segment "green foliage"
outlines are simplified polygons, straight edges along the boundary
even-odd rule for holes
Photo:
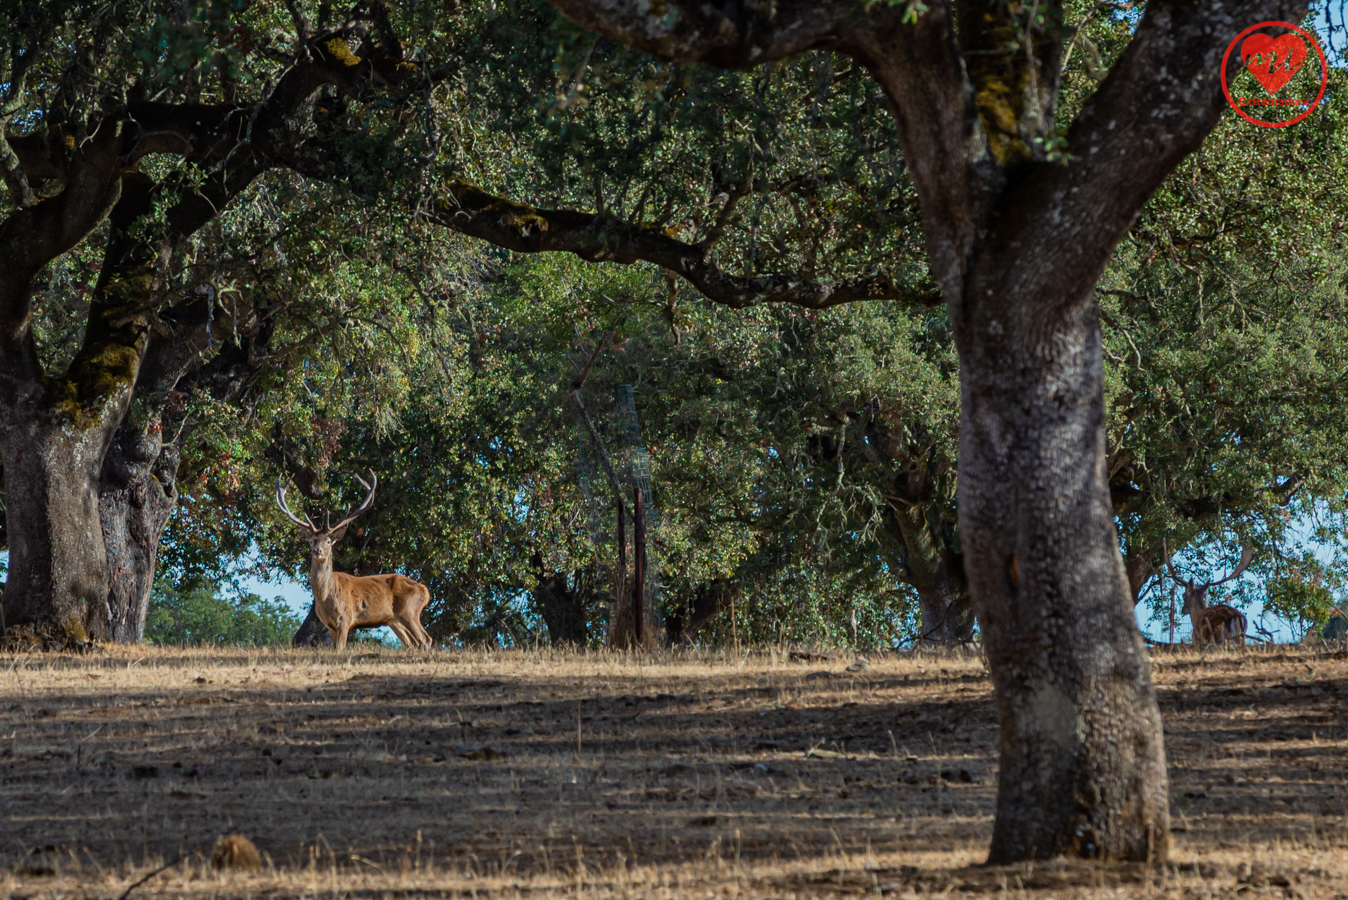
[[[220,596],[216,585],[204,585],[178,590],[161,583],[154,588],[146,628],[146,640],[157,645],[212,645],[269,646],[288,645],[301,621],[280,598],[265,600],[254,594],[243,594],[232,598]]]
[[[293,498],[315,512],[355,502],[354,472],[380,472],[377,504],[339,546],[338,563],[351,570],[402,570],[432,588],[431,624],[439,637],[489,643],[526,643],[540,626],[526,599],[542,573],[565,572],[585,603],[592,637],[604,627],[612,547],[591,541],[589,511],[577,481],[577,416],[568,390],[602,342],[580,393],[609,444],[615,443],[614,389],[633,385],[656,488],[666,613],[685,611],[714,584],[740,599],[706,626],[702,639],[897,643],[915,631],[914,581],[937,558],[959,573],[955,470],[959,409],[958,368],[945,313],[876,302],[827,311],[713,308],[651,267],[589,264],[568,256],[519,258],[430,230],[415,212],[450,179],[463,179],[523,202],[591,210],[697,241],[733,273],[833,279],[882,270],[915,287],[929,284],[916,207],[887,109],[873,82],[839,57],[817,52],[742,74],[663,64],[570,27],[545,3],[397,6],[393,23],[436,76],[415,116],[363,101],[323,97],[319,113],[340,137],[332,185],[272,172],[170,263],[176,286],[232,297],[271,322],[264,341],[248,348],[261,362],[241,401],[187,398],[181,501],[163,556],[178,574],[221,579],[241,565],[305,576],[308,549],[271,503],[278,475],[301,483]],[[1189,574],[1228,572],[1243,540],[1255,542],[1269,610],[1294,622],[1316,621],[1344,566],[1337,558],[1315,576],[1288,529],[1312,516],[1340,534],[1348,504],[1348,437],[1336,405],[1345,359],[1343,113],[1331,106],[1296,128],[1270,134],[1231,117],[1158,193],[1100,281],[1108,376],[1110,474],[1125,552],[1151,561],[1152,601],[1163,536]],[[126,47],[102,46],[111,83],[145,66],[145,48],[172,44],[145,89],[174,92],[196,82],[203,100],[221,100],[230,84],[264,84],[295,27],[285,5],[258,2],[193,31],[143,7],[127,7]],[[1066,122],[1128,40],[1134,20],[1097,4],[1076,3],[1061,119]],[[36,325],[54,362],[73,351],[97,256],[79,250],[50,268]],[[317,23],[322,6],[302,1],[293,7]]]
[[[437,243],[401,256],[399,276],[370,275],[386,322],[425,311],[424,296],[444,297],[449,308],[419,321],[414,341],[380,328],[368,331],[366,354],[334,355],[323,342],[295,341],[295,367],[246,418],[222,408],[184,463],[185,494],[164,558],[199,575],[223,546],[244,557],[255,540],[263,562],[304,577],[308,550],[271,502],[279,453],[317,475],[310,512],[347,507],[358,498],[352,473],[376,468],[382,483],[377,503],[339,545],[338,563],[353,571],[404,571],[432,588],[428,621],[441,637],[473,642],[526,643],[540,626],[522,601],[544,572],[564,571],[585,596],[593,637],[603,633],[613,549],[593,546],[576,470],[577,422],[568,390],[602,334],[609,336],[580,392],[608,441],[614,440],[613,394],[618,384],[634,384],[661,517],[657,546],[668,612],[677,613],[710,582],[729,578],[745,589],[738,628],[773,639],[849,641],[886,645],[909,633],[906,604],[876,546],[878,490],[846,473],[840,488],[837,464],[820,443],[838,409],[879,405],[950,434],[955,423],[953,355],[926,313],[915,316],[898,306],[870,305],[819,313],[790,309],[721,310],[669,291],[668,283],[638,268],[590,266],[565,257],[521,258],[502,263],[486,253],[471,257],[479,282],[454,281],[450,244]],[[407,390],[373,395],[367,390],[394,367]],[[730,640],[727,612],[705,634],[707,640]],[[340,292],[327,295],[331,307],[346,306]]]
[[[1296,128],[1272,133],[1231,117],[1185,162],[1152,201],[1101,281],[1108,367],[1110,466],[1122,535],[1129,551],[1158,558],[1162,536],[1173,550],[1210,544],[1223,548],[1212,566],[1192,560],[1215,576],[1229,570],[1243,540],[1258,548],[1252,575],[1267,586],[1266,606],[1297,629],[1323,617],[1325,597],[1293,586],[1309,583],[1289,575],[1310,548],[1298,535],[1308,521],[1322,526],[1321,538],[1344,533],[1348,496],[1348,430],[1338,402],[1348,348],[1348,234],[1342,226],[1348,209],[1344,162],[1348,139],[1343,110],[1329,105]],[[1336,555],[1325,564],[1337,584],[1348,572],[1348,558],[1335,543],[1318,543]],[[1261,600],[1255,584],[1239,600]],[[1345,74],[1336,70],[1332,82],[1342,84]]]
[[[1335,606],[1334,587],[1341,591],[1344,586],[1338,572],[1331,571],[1312,557],[1304,557],[1298,561],[1285,561],[1282,567],[1284,573],[1267,579],[1264,584],[1265,594],[1263,605],[1265,611],[1290,623],[1302,634],[1327,622]]]

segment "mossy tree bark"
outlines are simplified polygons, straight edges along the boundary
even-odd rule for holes
[[[132,396],[139,409],[123,419],[104,458],[98,486],[100,518],[109,571],[107,604],[112,625],[111,639],[125,644],[142,641],[156,570],[158,544],[178,502],[177,479],[181,443],[192,431],[179,406],[188,397],[201,392],[226,403],[238,399],[259,369],[267,364],[267,352],[277,309],[256,307],[246,295],[234,294],[222,307],[210,296],[195,296],[159,315],[159,332],[152,338]]]
[[[4,403],[5,426],[0,431],[0,452],[4,459],[8,526],[11,536],[10,563],[4,603],[6,635],[55,646],[77,645],[110,637],[106,591],[107,570],[98,512],[98,478],[106,450],[130,400],[148,327],[146,320],[115,301],[104,289],[94,305],[84,347],[64,377],[19,382],[21,393],[16,402]]]
[[[51,378],[41,366],[32,329],[31,302],[36,276],[48,262],[68,250],[106,217],[121,195],[121,176],[126,158],[137,155],[122,130],[106,122],[70,163],[75,174],[61,193],[13,212],[0,227],[0,325],[0,455],[4,462],[10,561],[3,602],[5,637],[10,642],[48,646],[78,646],[107,637],[106,572],[97,512],[97,476],[107,444],[129,400],[145,335],[145,321],[119,304],[117,279],[101,276],[82,347],[64,375]]]
[[[142,641],[154,578],[158,543],[176,502],[177,447],[164,445],[162,412],[165,399],[192,362],[211,346],[212,301],[193,296],[169,308],[166,288],[154,274],[183,241],[212,218],[259,173],[257,166],[248,165],[177,197],[167,212],[168,232],[153,240],[131,238],[130,231],[162,199],[174,200],[174,190],[137,174],[125,177],[123,197],[110,217],[111,234],[100,281],[121,282],[118,294],[122,308],[139,311],[144,337],[125,352],[134,352],[136,364],[130,393],[115,420],[95,480],[101,539],[106,565],[106,606],[109,639],[122,644]],[[137,399],[137,413],[126,415],[130,399]],[[152,320],[159,334],[149,334]]]
[[[148,180],[131,179],[110,217],[112,235],[94,292],[84,343],[66,372],[54,380],[37,372],[12,378],[23,399],[4,404],[5,427],[0,432],[0,451],[4,454],[8,520],[13,545],[4,606],[6,632],[56,646],[113,638],[116,626],[107,600],[108,569],[99,510],[99,480],[107,450],[128,409],[150,338],[151,314],[145,300],[156,293],[153,255],[125,235],[152,199]]]
[[[75,430],[69,417],[40,400],[11,411],[0,449],[5,464],[7,525],[12,535],[4,604],[5,633],[12,643],[27,646],[78,646],[110,637],[106,604],[106,568],[99,525],[96,482],[105,443],[102,429]]]
[[[194,294],[156,315],[156,333],[150,338],[134,387],[135,412],[123,417],[104,457],[98,481],[99,514],[108,567],[107,603],[111,641],[138,644],[143,638],[156,569],[158,544],[179,497],[176,486],[180,441],[191,429],[178,407],[188,395],[203,391],[222,401],[235,398],[245,380],[263,363],[257,351],[265,346],[274,325],[271,314],[253,309],[248,297],[236,293],[220,300],[208,292]],[[205,190],[177,203],[169,218],[180,226],[170,245],[185,237],[181,230],[203,226],[244,184],[236,181],[229,192]],[[143,298],[145,308],[158,306],[155,295]]]
[[[142,365],[151,346],[151,328],[202,305],[191,299],[162,318],[155,312],[165,301],[157,270],[176,245],[208,221],[261,170],[245,163],[180,198],[167,212],[168,232],[153,239],[131,236],[133,229],[171,189],[136,173],[119,175],[114,186],[118,201],[109,214],[109,239],[91,307],[83,346],[64,374],[52,380],[41,373],[29,329],[22,345],[5,355],[9,359],[33,358],[30,369],[13,371],[10,382],[23,400],[0,403],[6,425],[0,445],[4,454],[8,518],[14,544],[4,606],[7,636],[54,646],[76,645],[91,640],[140,641],[143,630],[158,541],[175,498],[170,487],[177,460],[164,455],[155,414],[122,428],[134,392],[159,393],[183,373],[186,359],[209,343],[209,336],[174,334],[172,341],[159,340],[160,353],[145,380]],[[105,532],[114,551],[110,567]],[[28,304],[32,288],[16,302]],[[156,465],[167,480],[152,477]],[[111,455],[114,434],[121,437]]]
[[[1163,180],[1213,130],[1225,105],[1221,80],[1224,49],[1243,27],[1268,20],[1299,21],[1307,6],[1297,0],[1154,0],[1148,3],[1129,44],[1064,134],[1055,121],[1064,33],[1062,3],[993,3],[982,0],[897,5],[787,0],[772,4],[672,0],[656,9],[642,0],[551,0],[574,23],[666,59],[744,69],[817,48],[848,54],[867,70],[887,95],[922,213],[929,265],[947,306],[961,361],[959,523],[966,574],[988,652],[1000,723],[999,791],[989,861],[998,862],[1065,854],[1140,860],[1164,859],[1169,845],[1168,800],[1160,718],[1115,532],[1105,465],[1100,324],[1093,288],[1111,253]]]
[[[79,478],[81,529],[61,532],[63,540],[80,540],[85,569],[62,569],[88,587],[100,586],[102,596],[96,601],[85,599],[102,623],[95,638],[138,643],[143,635],[159,540],[175,500],[176,452],[164,453],[159,413],[164,394],[185,372],[190,360],[212,343],[209,328],[213,304],[196,296],[164,311],[166,287],[156,275],[176,246],[211,219],[261,171],[255,164],[243,164],[191,191],[181,192],[136,173],[124,175],[120,200],[109,215],[110,235],[95,294],[84,348],[66,374],[70,392],[90,395],[98,410],[63,426],[65,436],[82,436],[89,453],[82,468],[70,472]],[[165,198],[171,204],[166,213],[167,229],[154,238],[133,237],[133,229]],[[23,621],[40,622],[46,599],[30,585]],[[69,516],[67,502],[52,498],[49,517]],[[128,421],[128,408],[134,395],[141,394],[141,413]],[[90,539],[87,500],[92,497],[96,534]],[[29,435],[25,447],[41,451],[45,446],[37,435]],[[69,555],[53,542],[48,548],[57,559]],[[152,323],[165,333],[152,342]]]
[[[120,643],[140,643],[143,639],[156,569],[158,544],[177,503],[176,477],[179,459],[176,446],[164,446],[161,429],[158,422],[144,428],[124,425],[119,429],[103,461],[98,482],[98,511],[108,570],[107,602],[110,640]]]
[[[0,454],[4,461],[11,566],[3,603],[5,639],[61,648],[104,639],[139,640],[153,574],[156,545],[173,502],[172,487],[154,474],[168,476],[173,465],[155,432],[164,394],[183,369],[162,368],[148,381],[139,380],[153,325],[172,331],[174,308],[156,274],[174,247],[211,219],[262,171],[300,149],[311,124],[310,100],[323,87],[358,93],[375,81],[392,88],[419,74],[416,66],[403,63],[403,46],[382,32],[377,40],[364,39],[366,22],[353,18],[338,29],[314,36],[264,99],[250,105],[135,102],[106,111],[90,139],[76,142],[55,127],[8,140],[11,182],[46,186],[48,197],[33,203],[31,191],[0,226]],[[38,272],[92,233],[111,214],[109,239],[81,350],[64,374],[53,378],[43,371],[32,329],[32,296]],[[136,171],[139,161],[150,154],[168,154],[192,164],[213,164],[200,185],[156,184]],[[111,460],[104,460],[137,389],[142,390],[149,414],[122,432]],[[161,199],[166,207],[166,228],[132,229]],[[366,6],[366,14],[387,23],[382,5]],[[109,534],[114,560],[111,584],[104,530]],[[348,52],[352,40],[366,52],[362,58]],[[107,481],[100,512],[100,476]]]

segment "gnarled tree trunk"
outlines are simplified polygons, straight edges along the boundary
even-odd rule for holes
[[[109,637],[106,555],[99,516],[98,481],[105,452],[129,405],[148,339],[148,314],[137,301],[149,291],[153,279],[150,265],[138,264],[121,269],[105,264],[96,289],[83,344],[64,375],[48,378],[38,364],[30,330],[0,357],[0,451],[3,455],[11,561],[3,600],[6,643],[34,643],[52,647],[79,646]],[[106,258],[118,252],[115,241]]]
[[[248,105],[142,102],[115,104],[95,120],[94,134],[78,142],[54,124],[18,138],[6,148],[5,178],[19,203],[0,223],[0,454],[4,457],[11,562],[4,603],[4,638],[60,646],[107,638],[109,599],[123,606],[118,635],[143,627],[143,594],[153,570],[153,548],[145,545],[162,526],[163,505],[135,486],[138,476],[128,470],[124,501],[110,497],[105,511],[117,541],[118,583],[110,595],[97,483],[105,452],[127,409],[156,308],[168,299],[158,295],[157,265],[174,246],[209,221],[279,155],[293,153],[309,134],[309,98],[328,85],[359,93],[374,79],[376,58],[383,85],[406,79],[416,66],[395,70],[382,64],[403,62],[403,46],[383,33],[358,67],[344,42],[365,26],[351,23],[313,37],[300,62],[288,66],[269,94]],[[41,269],[85,239],[110,215],[109,239],[82,347],[66,373],[56,378],[44,372],[33,331],[33,288]],[[168,154],[207,165],[177,182],[156,183],[138,167],[149,154]],[[168,227],[133,228],[144,215],[162,211]],[[46,184],[41,200],[27,187],[30,176]],[[8,99],[22,95],[22,85],[15,83]],[[385,16],[379,3],[367,14]]]
[[[949,646],[972,641],[975,621],[971,599],[964,578],[961,559],[938,540],[928,520],[929,511],[924,507],[900,506],[892,501],[885,514],[885,528],[892,544],[901,549],[895,563],[903,567],[904,579],[918,594],[920,613],[918,642]]]
[[[104,304],[94,303],[83,347],[65,376],[52,378],[43,370],[33,332],[32,300],[36,275],[53,259],[69,250],[107,215],[121,195],[120,175],[129,162],[126,134],[107,121],[71,157],[72,176],[63,191],[13,211],[0,225],[0,454],[3,458],[10,559],[1,620],[5,644],[71,647],[106,637],[106,568],[98,522],[96,481],[104,450],[130,394],[136,351],[128,359],[116,342],[127,337],[134,349],[139,336],[134,321],[111,327]]]
[[[918,596],[920,623],[914,642],[949,646],[972,641],[975,618],[953,525],[954,504],[947,476],[951,462],[936,453],[937,440],[903,419],[903,412],[877,402],[860,418],[862,426],[860,433],[846,432],[849,468],[862,467],[872,470],[870,477],[882,487],[885,505],[881,512],[880,545],[893,574],[914,589]]]
[[[548,630],[550,643],[554,646],[570,645],[583,647],[587,640],[587,629],[582,599],[578,593],[570,589],[566,574],[559,572],[553,572],[540,576],[533,593],[533,607],[543,618]],[[536,557],[536,568],[541,567],[541,559]]]
[[[298,647],[330,647],[334,646],[331,634],[327,628],[317,616],[311,603],[306,617],[292,640],[292,645]]]
[[[959,476],[961,541],[995,691],[1000,723],[999,786],[990,862],[1060,855],[1164,858],[1168,849],[1168,792],[1160,717],[1120,555],[1104,469],[1103,373],[1098,311],[1089,293],[1054,317],[1026,315],[1027,306],[1017,297],[982,298],[975,320],[962,334],[963,394]]]
[[[106,598],[107,571],[98,513],[97,476],[106,442],[103,428],[85,426],[61,408],[40,401],[10,409],[0,433],[0,451],[4,464],[7,527],[10,537],[9,573],[4,588],[4,634],[9,645],[70,647],[107,639],[109,631]]]
[[[104,458],[99,485],[99,514],[108,570],[107,602],[111,640],[120,643],[140,643],[143,639],[156,569],[158,543],[177,502],[176,477],[179,459],[176,447],[163,445],[159,417],[146,428],[130,421],[124,422]]]
[[[715,618],[722,609],[729,607],[731,600],[731,590],[725,581],[719,579],[707,584],[699,585],[693,596],[693,601],[689,608],[676,610],[670,613],[666,621],[666,630],[668,643],[673,646],[690,644],[698,632]]]

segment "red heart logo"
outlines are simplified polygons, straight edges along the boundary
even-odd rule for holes
[[[1308,48],[1304,41],[1294,33],[1286,33],[1276,38],[1263,33],[1255,33],[1246,39],[1241,46],[1241,60],[1270,95],[1276,95],[1294,76],[1301,67],[1308,54]]]

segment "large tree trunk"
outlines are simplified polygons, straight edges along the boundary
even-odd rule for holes
[[[303,622],[292,640],[292,645],[296,647],[333,647],[334,643],[328,629],[316,615],[312,604]]]
[[[293,152],[306,130],[293,117],[323,85],[339,81],[350,88],[363,79],[334,57],[317,52],[309,64],[292,66],[254,111],[248,127],[252,140],[235,144],[241,133],[236,109],[189,105],[142,108],[153,126],[144,132],[123,106],[102,119],[95,133],[59,161],[66,187],[61,192],[15,210],[0,223],[0,454],[4,457],[10,565],[1,623],[6,641],[67,647],[109,637],[109,599],[119,603],[115,636],[124,640],[143,629],[144,603],[153,574],[154,550],[166,511],[135,473],[108,498],[108,520],[115,538],[116,583],[110,596],[98,488],[103,456],[125,413],[148,341],[152,312],[163,300],[157,269],[176,245],[214,217],[263,170],[265,153]],[[65,374],[54,378],[44,372],[33,331],[32,298],[35,279],[42,268],[86,238],[107,216],[109,237],[82,348]],[[201,184],[158,183],[136,170],[144,154],[166,152],[165,136],[177,133],[168,152],[204,158],[214,146],[232,147],[230,159]],[[189,187],[161,210],[168,224],[164,233],[136,234],[135,223],[182,187]],[[44,153],[29,158],[42,170]]]
[[[553,572],[539,578],[533,594],[533,604],[548,628],[550,644],[554,646],[571,645],[583,647],[588,639],[584,607],[581,596],[569,588],[566,575],[559,572]]]
[[[846,53],[867,69],[890,101],[907,171],[920,201],[930,272],[941,288],[959,348],[962,390],[959,511],[965,565],[996,689],[1001,729],[1001,766],[991,862],[1067,853],[1141,860],[1164,858],[1168,849],[1167,789],[1159,714],[1119,552],[1106,483],[1099,320],[1092,290],[1111,253],[1161,183],[1216,125],[1225,107],[1222,67],[1239,68],[1226,46],[1249,23],[1301,20],[1305,0],[1155,0],[1147,5],[1124,50],[1065,131],[1055,118],[1064,53],[1061,3],[1039,6],[971,0],[921,5],[860,4],[853,1],[754,3],[669,0],[656,16],[644,0],[550,0],[576,24],[671,61],[747,69],[814,49]]]
[[[1124,555],[1124,566],[1129,588],[1129,593],[1134,606],[1140,602],[1140,596],[1143,588],[1158,571],[1153,562],[1153,555],[1159,548],[1154,547],[1148,538],[1139,538],[1132,545],[1128,546]]]
[[[143,640],[156,568],[158,544],[177,502],[176,477],[179,459],[177,447],[162,445],[160,420],[157,416],[149,427],[141,427],[129,421],[123,423],[104,459],[99,484],[99,512],[108,568],[108,590],[107,601],[111,640],[120,643],[138,643]]]
[[[928,519],[928,510],[923,507],[900,507],[892,502],[885,518],[885,524],[891,543],[901,548],[901,558],[893,561],[904,568],[904,579],[918,594],[921,621],[917,642],[949,646],[972,641],[975,621],[972,603],[961,569],[962,561],[957,554],[950,552],[934,535]]]
[[[3,618],[5,642],[12,646],[77,647],[108,638],[107,569],[99,520],[97,478],[105,444],[105,430],[67,416],[59,405],[55,412],[44,405],[9,410],[0,433],[0,452],[3,456],[7,526],[10,537],[9,573],[4,588]]]
[[[700,585],[695,591],[690,608],[676,610],[670,613],[666,621],[666,631],[668,643],[673,646],[690,644],[698,632],[715,618],[720,611],[730,605],[731,589],[724,580],[718,579],[707,584]]]
[[[973,318],[959,331],[963,381],[962,428],[959,462],[959,506],[962,545],[996,695],[1000,726],[999,787],[990,863],[1068,853],[1090,857],[1165,858],[1168,848],[1168,791],[1161,723],[1143,642],[1134,622],[1131,597],[1119,550],[1106,478],[1102,355],[1098,308],[1092,294],[1073,302],[1065,298],[1060,315],[1044,316],[1015,295],[970,302]]]

